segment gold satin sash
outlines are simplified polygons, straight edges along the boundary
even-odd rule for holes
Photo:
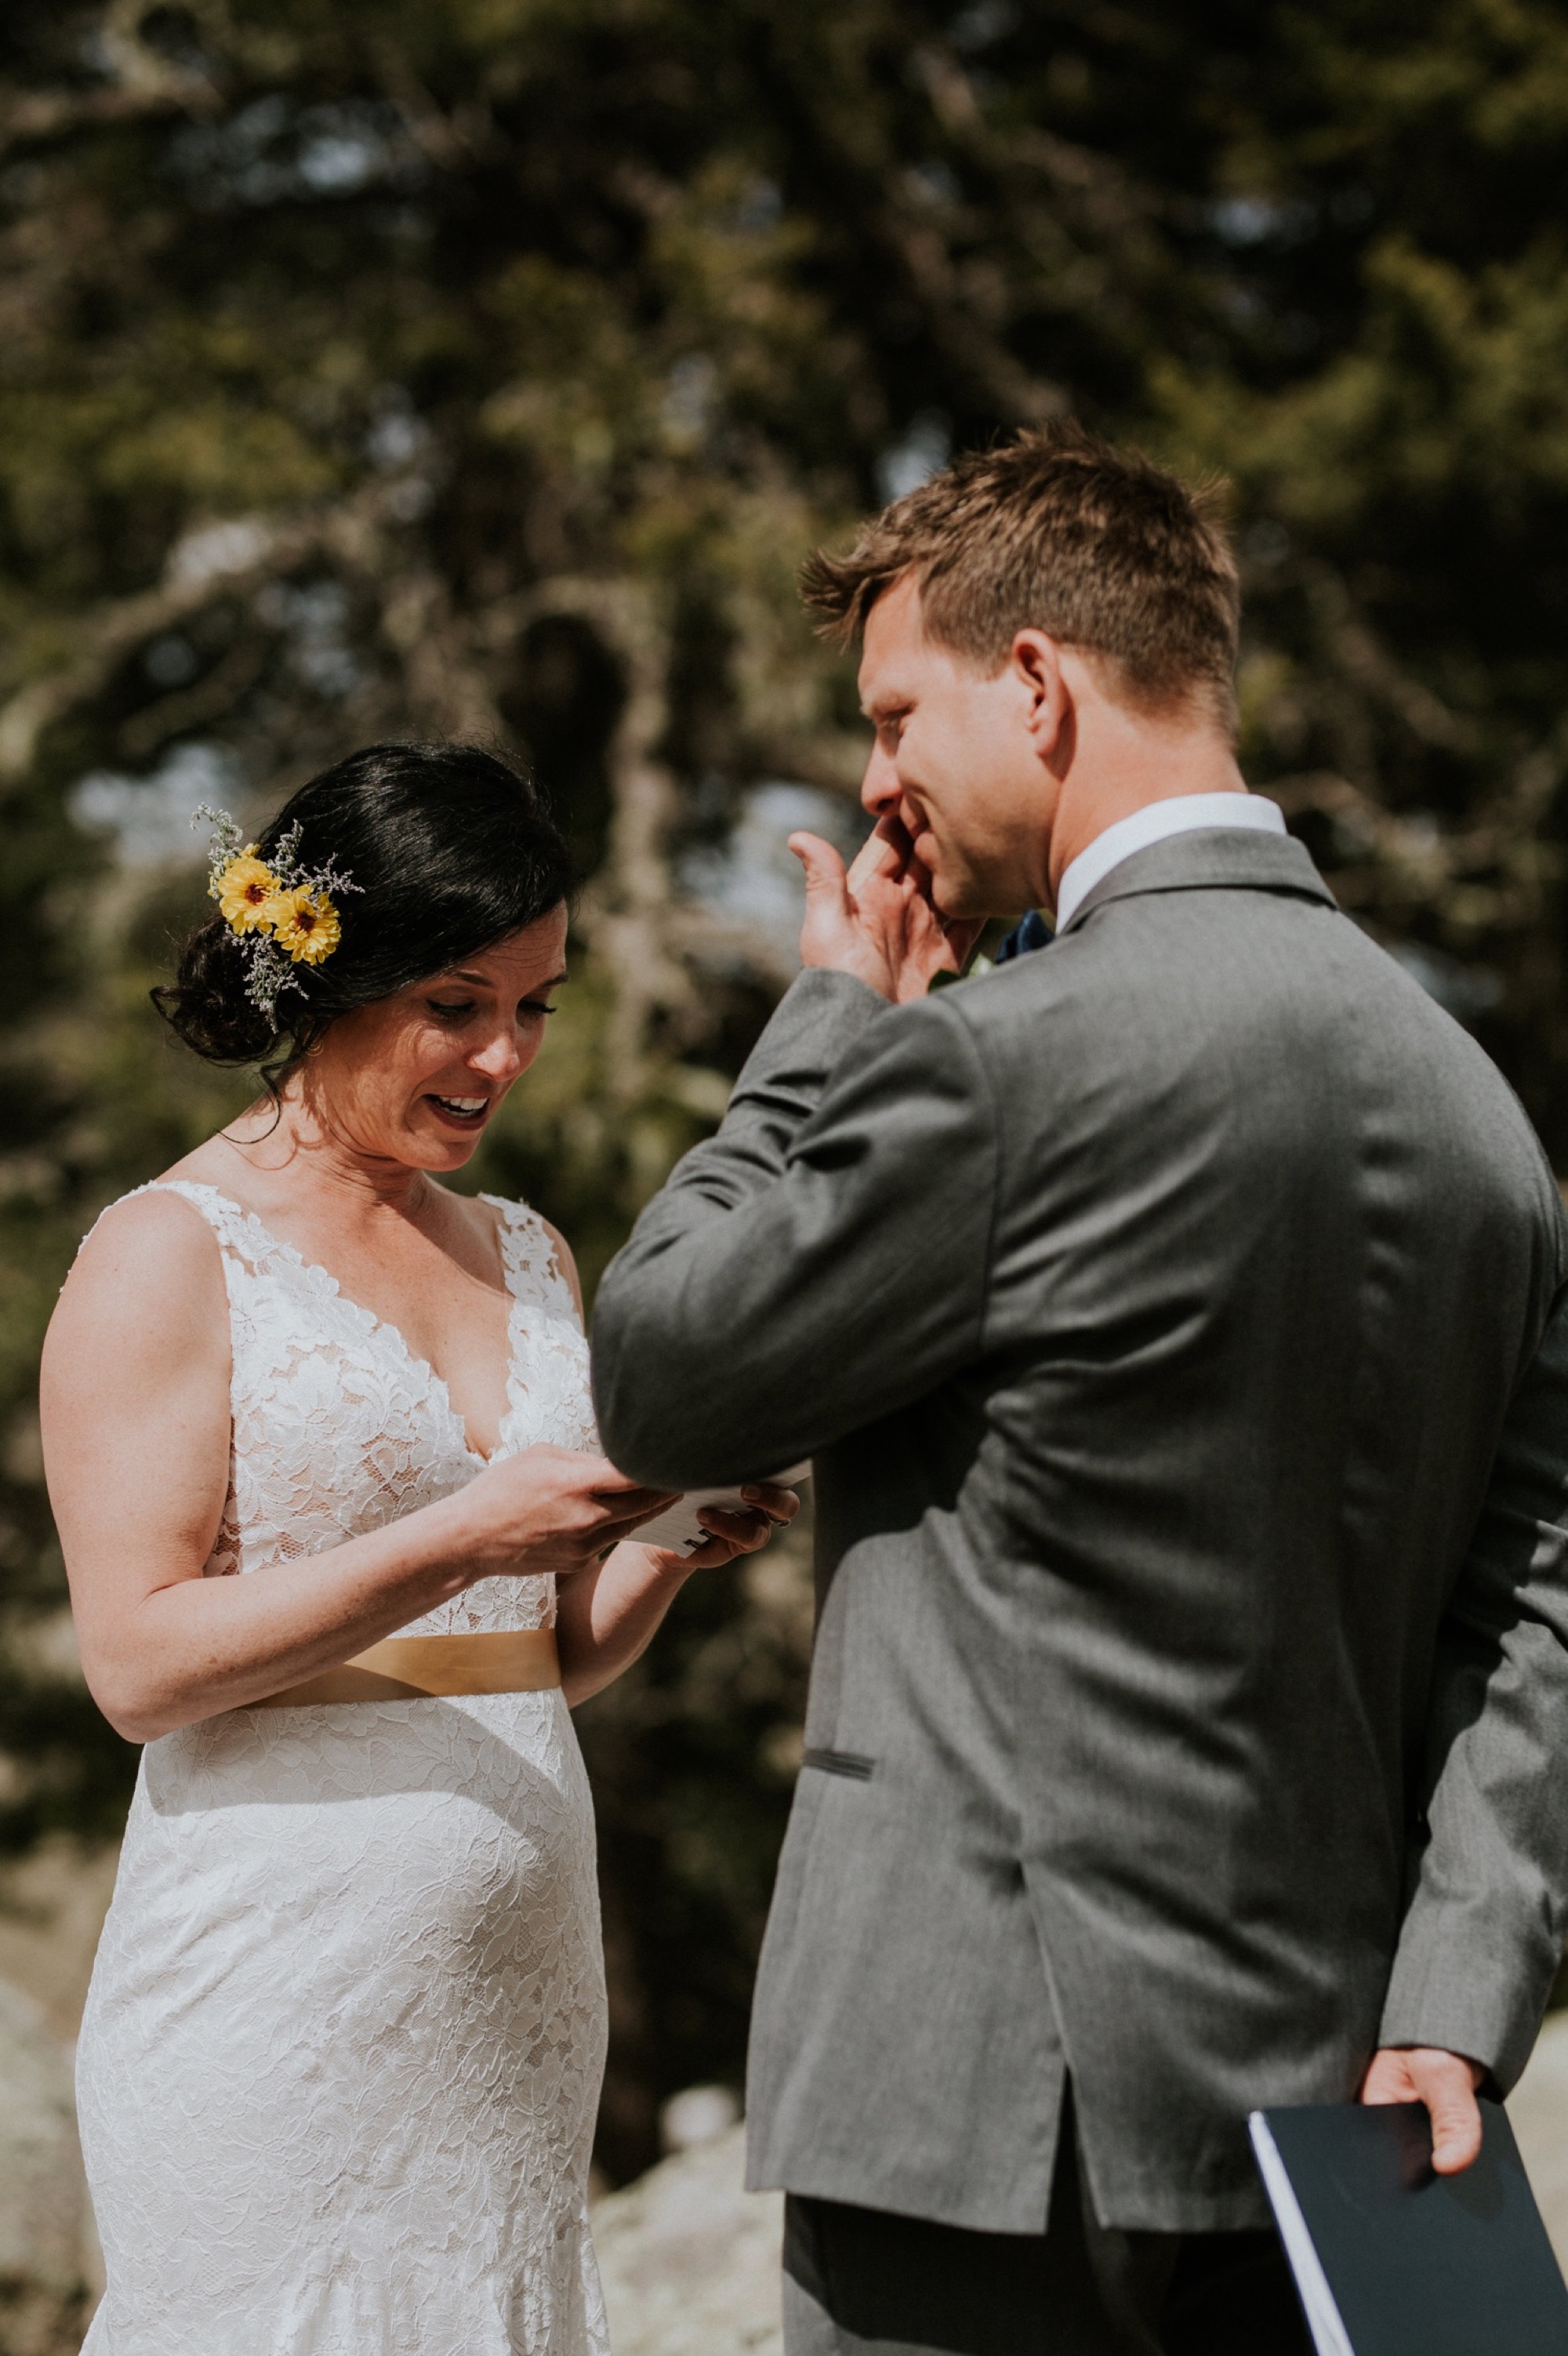
[[[386,1638],[340,1665],[244,1707],[259,1708],[289,1708],[317,1704],[549,1690],[562,1684],[554,1629],[542,1628],[522,1631]]]

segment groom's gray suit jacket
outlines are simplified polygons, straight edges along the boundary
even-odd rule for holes
[[[1266,2219],[1243,2128],[1251,2106],[1346,2099],[1380,2040],[1459,2049],[1509,2084],[1527,2054],[1562,1944],[1568,1872],[1568,1324],[1560,1199],[1523,1112],[1482,1051],[1337,908],[1302,847],[1278,836],[1219,830],[1164,841],[1114,869],[1049,949],[899,1010],[831,971],[798,980],[746,1067],[719,1135],[686,1158],[606,1278],[596,1319],[596,1397],[608,1453],[645,1480],[696,1486],[815,1458],[819,1612],[804,1756],[760,1969],[750,2071],[752,2181],[993,2231],[1043,2228],[1065,2072],[1101,2217],[1127,2228],[1218,2230]]]

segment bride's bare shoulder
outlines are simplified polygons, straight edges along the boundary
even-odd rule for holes
[[[225,1456],[231,1344],[224,1280],[215,1235],[196,1206],[175,1193],[154,1189],[124,1198],[105,1211],[86,1241],[64,1286],[44,1343],[39,1397],[46,1468],[57,1513],[67,1513],[78,1528],[85,1499],[117,1483],[122,1498],[139,1495],[146,1464],[155,1463],[166,1486],[183,1451],[200,1449],[210,1483],[219,1483]]]
[[[50,1345],[55,1351],[80,1337],[91,1348],[122,1347],[128,1335],[186,1348],[215,1324],[226,1344],[225,1290],[220,1257],[211,1226],[194,1204],[172,1189],[159,1183],[122,1198],[105,1209],[83,1242],[64,1285],[50,1329]]]

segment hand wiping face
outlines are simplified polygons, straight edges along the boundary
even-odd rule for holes
[[[838,851],[821,837],[803,831],[790,836],[788,845],[805,869],[807,908],[800,946],[803,965],[847,972],[896,1004],[925,996],[937,972],[961,972],[979,937],[983,920],[946,921],[933,905],[930,875],[916,856],[907,831],[897,819],[886,816],[878,821],[848,870]]]

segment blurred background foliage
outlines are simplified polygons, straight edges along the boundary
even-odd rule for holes
[[[480,734],[526,754],[571,831],[585,877],[569,1011],[472,1177],[535,1199],[576,1241],[590,1282],[676,1154],[704,1130],[790,966],[791,894],[781,836],[802,819],[852,834],[860,749],[852,670],[811,640],[792,595],[800,557],[964,447],[1067,408],[1196,474],[1228,477],[1245,571],[1244,753],[1354,912],[1498,1056],[1561,1166],[1568,1151],[1568,1031],[1562,977],[1568,669],[1568,9],[1530,0],[11,0],[0,18],[0,1839],[112,1837],[134,1765],[75,1682],[38,1453],[33,1365],[54,1291],[91,1216],[223,1119],[246,1091],[171,1050],[145,1001],[202,890],[188,813],[208,797],[258,815],[326,760],[373,737]],[[752,1962],[793,1769],[810,1613],[800,1548],[689,1589],[651,1660],[582,1715],[600,1811],[615,2029],[600,2158],[619,2178],[652,2157],[660,2098],[693,2079],[738,2079]]]

